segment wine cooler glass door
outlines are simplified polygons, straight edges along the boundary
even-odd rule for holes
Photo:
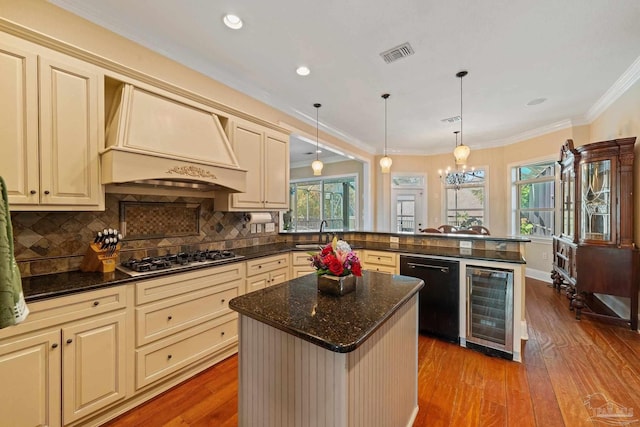
[[[478,345],[503,351],[509,353],[513,352],[513,271],[509,270],[482,268],[469,266],[466,271],[467,287],[467,341]]]

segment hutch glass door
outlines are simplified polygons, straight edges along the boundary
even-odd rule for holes
[[[581,239],[585,240],[608,241],[612,240],[611,229],[611,212],[612,208],[611,203],[611,159],[597,161],[581,164],[581,196],[582,200],[581,221]]]

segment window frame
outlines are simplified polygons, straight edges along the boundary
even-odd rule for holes
[[[511,189],[511,231],[513,235],[530,239],[551,240],[557,229],[559,212],[558,205],[558,201],[559,179],[560,171],[558,163],[555,159],[548,157],[528,160],[509,165],[509,182]],[[545,183],[548,182],[553,182],[553,208],[539,208],[541,207],[521,209],[520,186],[530,184]],[[522,234],[520,230],[520,219],[523,212],[537,211],[552,212],[551,216],[553,220],[553,225],[548,235]],[[518,179],[518,170],[527,167],[541,166],[539,165],[548,165],[553,166],[553,176],[522,180]]]
[[[289,197],[291,197],[291,185],[301,183],[319,183],[321,188],[320,205],[320,221],[324,221],[325,209],[325,196],[324,189],[326,181],[336,181],[352,179],[354,184],[354,193],[356,196],[354,199],[354,228],[351,230],[338,230],[325,227],[325,231],[358,231],[360,224],[360,215],[359,184],[358,180],[359,178],[357,173],[352,173],[348,174],[345,174],[329,176],[313,177],[300,178],[290,180],[289,185]],[[289,231],[287,232],[298,233],[317,232],[320,230],[296,230],[294,231]],[[295,219],[295,207],[290,205],[290,209]]]
[[[483,225],[488,228],[490,223],[489,194],[489,183],[490,175],[488,166],[480,166],[473,169],[474,170],[482,170],[484,173],[484,180],[482,184],[470,183],[472,184],[463,184],[459,185],[459,189],[466,188],[471,188],[482,187],[484,195],[483,206]],[[456,185],[446,183],[446,177],[443,173],[441,180],[442,198],[442,219],[441,224],[452,225],[448,223],[448,215],[449,211],[448,206],[448,189],[455,189]],[[472,172],[472,170],[468,170],[467,172]]]

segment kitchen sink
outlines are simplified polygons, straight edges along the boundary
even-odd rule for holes
[[[311,249],[318,250],[322,248],[323,247],[319,244],[297,244],[296,243],[295,248],[300,249]]]

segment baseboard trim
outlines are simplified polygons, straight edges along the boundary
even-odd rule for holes
[[[535,279],[547,283],[551,284],[552,282],[550,274],[550,272],[534,269],[530,268],[526,268],[525,271],[525,276],[529,278]]]

